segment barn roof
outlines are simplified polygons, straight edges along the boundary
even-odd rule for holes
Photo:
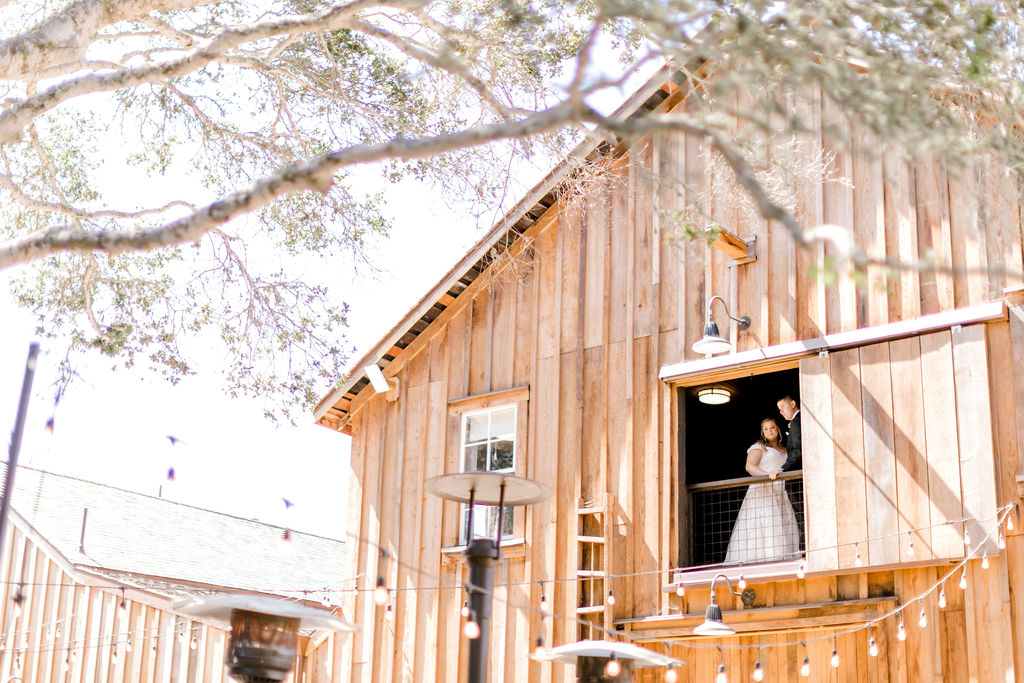
[[[284,541],[285,528],[72,477],[23,466],[17,469],[11,509],[69,563],[77,569],[103,575],[125,584],[151,588],[165,594],[180,593],[183,586],[232,589],[302,597],[302,591],[342,586],[345,542],[290,530],[290,541]],[[0,473],[6,473],[6,463],[2,463]]]
[[[401,320],[393,329],[361,358],[350,366],[349,375],[314,408],[316,423],[336,429],[342,429],[349,418],[351,402],[370,383],[362,369],[374,363],[384,370],[408,346],[497,258],[517,241],[555,202],[561,185],[571,178],[581,160],[590,161],[609,153],[613,148],[605,138],[589,136],[519,201]],[[667,64],[657,72],[612,114],[613,119],[627,120],[636,115],[650,113],[670,97],[670,82],[682,83],[682,75]]]

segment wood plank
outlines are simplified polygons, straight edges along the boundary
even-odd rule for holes
[[[848,147],[850,135],[849,124],[841,107],[828,96],[822,99],[822,126],[826,133],[823,137],[824,154],[832,160],[823,190],[823,218],[825,222],[853,229],[854,212],[853,159]],[[857,294],[849,263],[836,262],[836,284],[830,286],[826,294],[827,307],[826,324],[829,333],[857,329]],[[830,245],[826,245],[825,258],[835,261],[837,251]]]
[[[835,484],[835,469],[836,445],[833,433],[832,390],[828,356],[814,356],[800,361],[801,419],[803,446],[803,476],[806,491],[815,491],[814,498],[808,497],[805,508],[807,560],[809,570],[816,571],[838,568],[837,537],[837,504]]]
[[[952,266],[962,272],[968,264],[984,269],[987,263],[984,234],[979,221],[979,173],[976,167],[951,169],[948,178],[948,192],[951,236]],[[956,306],[960,307],[987,300],[987,284],[985,275],[981,273],[961,273],[954,276],[954,293]]]
[[[832,383],[832,416],[835,444],[835,481],[836,499],[842,501],[842,514],[837,514],[837,538],[840,567],[854,567],[856,550],[853,543],[862,541],[867,538],[866,482],[861,411],[861,378],[858,350],[852,349],[830,354],[830,367]]]
[[[890,342],[890,351],[894,405],[894,447],[896,466],[898,521],[900,555],[901,561],[911,561],[912,557],[931,555],[930,505],[928,495],[929,478],[926,454],[926,436],[920,338],[909,338]],[[915,554],[909,555],[909,542],[914,542]]]
[[[824,202],[822,181],[823,167],[823,152],[821,134],[821,112],[820,93],[815,87],[791,97],[793,116],[807,127],[801,134],[795,135],[794,166],[797,170],[794,177],[795,217],[804,231],[815,228],[823,223]],[[824,278],[824,245],[820,243],[797,249],[796,267],[797,339],[812,338],[826,333],[826,308]]]
[[[897,258],[900,262],[909,264],[916,261],[918,252],[913,172],[902,153],[896,149],[889,149],[884,153],[883,164],[885,207],[885,224],[887,252]],[[921,298],[920,291],[921,272],[916,270],[903,271],[889,282],[889,321],[913,319],[920,315]]]
[[[963,556],[962,532],[958,525],[941,524],[947,520],[956,520],[962,517],[961,495],[960,448],[957,430],[955,390],[953,368],[952,341],[950,332],[939,332],[921,336],[922,393],[924,410],[926,455],[928,466],[928,494],[930,509],[932,557],[941,558],[957,558]]]
[[[853,167],[854,199],[854,215],[853,228],[855,241],[868,254],[873,256],[887,253],[885,239],[883,172],[882,159],[877,155],[878,141],[868,130],[856,130],[853,139],[854,144]],[[888,322],[887,284],[884,270],[877,267],[869,267],[864,274],[865,279],[858,290],[858,327],[869,325],[879,325]]]
[[[611,546],[615,563],[611,568],[614,574],[627,574],[632,572],[631,552],[634,515],[632,438],[633,432],[633,383],[630,378],[632,369],[627,363],[627,353],[625,341],[608,345],[609,358],[607,378],[608,386],[607,425],[608,437],[608,486],[616,500],[617,508],[611,514],[614,526]],[[612,582],[613,588],[618,599],[615,606],[615,616],[630,616],[626,610],[632,603],[631,581],[620,579]]]
[[[747,258],[748,254],[748,248],[746,242],[737,235],[724,228],[719,228],[710,244],[711,247],[717,250],[729,258],[738,260]]]
[[[515,386],[513,382],[514,370],[514,354],[516,319],[516,302],[519,272],[510,273],[492,282],[489,289],[491,301],[490,312],[491,318],[490,325],[491,333],[489,354],[491,367],[490,385],[492,390]]]
[[[915,169],[915,185],[916,213],[918,221],[918,238],[919,258],[932,257],[937,263],[949,265],[952,261],[949,216],[948,188],[945,179],[945,170],[939,161],[933,158],[918,160]],[[926,314],[955,308],[953,281],[948,273],[932,271],[923,274],[921,283],[922,313]]]
[[[870,558],[871,564],[890,564],[899,561],[897,505],[897,488],[893,418],[893,398],[889,349],[886,343],[864,346],[860,350],[864,444],[864,453],[868,522],[867,526],[868,538],[874,539],[861,549],[864,559]]]
[[[659,536],[660,520],[658,512],[659,492],[665,484],[660,478],[658,439],[657,393],[651,384],[656,372],[651,337],[641,337],[634,340],[632,377],[633,381],[633,433],[632,438],[634,511],[632,556],[634,572],[649,572],[657,570],[659,563]],[[660,602],[659,578],[656,573],[635,577],[633,584],[632,610],[636,615],[657,612]]]
[[[576,536],[575,512],[580,493],[580,437],[582,430],[582,385],[580,351],[562,353],[560,359],[558,389],[558,436],[553,455],[559,462],[557,484],[552,502],[557,526],[555,538],[555,577],[571,577],[578,567],[578,547]],[[557,614],[572,614],[578,603],[577,588],[579,582],[565,582],[553,585],[553,608]],[[574,641],[575,624],[569,620],[553,620],[553,641],[560,643]]]
[[[630,176],[628,169],[620,167],[609,173],[610,207],[610,218],[609,229],[610,233],[609,308],[608,340],[614,343],[626,339],[626,330],[629,311],[628,293],[632,282],[628,261],[632,258],[633,246],[629,241],[628,224]]]
[[[582,212],[574,206],[570,206],[559,216],[558,229],[559,278],[560,314],[559,333],[560,351],[564,353],[579,348],[582,342],[582,275],[581,259],[585,256]]]
[[[606,273],[609,256],[609,191],[606,177],[602,175],[594,179],[588,184],[584,201],[583,219],[585,226],[584,295],[581,304],[583,311],[583,344],[586,349],[601,345],[604,339],[605,327],[605,315],[608,279]]]
[[[975,521],[966,522],[966,526],[971,532],[972,548],[980,547],[989,555],[997,553],[994,537],[983,543],[983,539],[995,525],[994,517],[997,507],[993,442],[985,334],[985,327],[981,325],[962,327],[952,333],[957,422],[960,435],[971,435],[970,442],[960,449],[960,461],[962,496],[964,517],[974,517]]]
[[[632,189],[633,211],[631,247],[633,251],[631,297],[631,313],[634,338],[652,335],[659,328],[656,318],[658,311],[654,285],[655,279],[656,248],[654,243],[652,218],[653,206],[653,158],[650,144],[644,144],[632,151]]]

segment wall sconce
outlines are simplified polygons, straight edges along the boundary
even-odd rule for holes
[[[186,598],[172,603],[172,609],[184,615],[230,627],[230,635],[225,657],[225,664],[231,677],[244,682],[263,682],[282,681],[288,678],[296,663],[299,628],[344,631],[351,631],[355,628],[347,621],[328,612],[290,601],[262,596],[238,594],[221,594],[195,598]]]
[[[705,621],[693,630],[693,635],[710,636],[725,636],[735,634],[735,630],[724,623],[721,608],[716,604],[715,583],[721,578],[726,580],[730,592],[734,595],[741,597],[744,606],[749,607],[753,605],[755,594],[752,588],[747,588],[741,592],[733,590],[730,580],[725,574],[718,574],[712,580],[710,591],[710,602],[706,610]]]
[[[707,311],[702,338],[695,342],[691,347],[694,352],[699,354],[708,355],[723,353],[732,350],[732,344],[721,336],[717,325],[712,319],[712,305],[716,299],[721,302],[725,308],[727,316],[732,320],[737,322],[739,330],[746,330],[752,322],[748,316],[736,317],[732,316],[725,301],[722,297],[715,295],[708,302]]]
[[[731,393],[729,389],[722,387],[708,387],[698,390],[698,400],[702,403],[710,405],[719,405],[727,403],[731,400]]]
[[[364,371],[376,393],[384,393],[387,401],[392,402],[398,398],[399,388],[399,381],[397,377],[392,377],[390,380],[384,377],[382,372],[379,366],[375,364],[364,366]]]

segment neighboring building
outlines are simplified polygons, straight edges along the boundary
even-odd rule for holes
[[[359,373],[344,381],[315,411],[320,424],[352,435],[350,531],[367,541],[349,549],[347,574],[369,590],[380,574],[393,589],[392,622],[364,590],[348,597],[342,611],[358,630],[333,647],[335,681],[456,681],[465,667],[466,641],[460,634],[461,590],[465,570],[458,550],[463,510],[424,494],[425,479],[466,468],[511,471],[543,482],[555,492],[549,503],[514,510],[497,574],[490,658],[492,681],[570,681],[570,669],[528,659],[538,635],[556,645],[600,634],[589,622],[659,650],[672,640],[672,654],[685,661],[680,680],[711,681],[723,660],[732,680],[747,680],[760,656],[766,681],[797,680],[803,657],[810,655],[813,680],[1024,681],[1024,520],[1014,510],[1004,549],[999,548],[996,512],[1020,499],[1024,451],[1024,290],[1002,272],[1022,271],[1021,213],[1017,179],[996,167],[949,173],[941,164],[844,152],[822,135],[788,148],[805,171],[790,188],[802,225],[845,224],[869,252],[978,269],[965,276],[911,270],[885,282],[880,268],[830,279],[827,248],[798,249],[788,232],[750,212],[735,189],[712,172],[705,140],[680,133],[660,133],[625,146],[585,149],[594,171],[582,183],[572,178],[573,164],[560,165],[479,243],[355,368],[376,362],[398,388],[378,395]],[[743,464],[760,422],[787,392],[801,401],[807,552],[755,564],[724,566],[727,544],[747,485]],[[716,595],[739,634],[719,640],[693,636],[708,603],[710,578],[719,570],[750,583],[755,595],[749,607],[722,589]],[[723,327],[735,351],[707,358],[693,352],[711,295],[723,296],[733,314],[751,316],[751,328]],[[621,116],[695,106],[693,95],[663,72],[622,109]],[[671,221],[681,216],[727,230],[713,245],[667,241]],[[804,103],[825,126],[840,120],[835,108],[812,93]],[[939,579],[965,558],[966,591],[958,588],[959,572],[944,585],[945,607],[938,607]],[[697,400],[700,389],[728,390],[731,402],[711,407]],[[905,642],[896,617],[864,625],[920,596],[908,609]],[[545,591],[560,619],[540,619],[540,596]],[[839,669],[828,666],[834,645],[841,658]],[[662,672],[644,672],[637,680],[662,680]]]
[[[351,580],[344,582],[344,542],[290,530],[286,541],[284,528],[28,467],[17,468],[10,518],[0,569],[0,589],[3,608],[0,629],[0,681],[18,675],[25,681],[120,682],[227,681],[224,665],[225,631],[171,613],[170,606],[175,599],[224,591],[269,594],[291,599],[340,603],[341,589],[351,589]],[[296,671],[315,670],[324,663],[304,656],[326,637],[322,634],[305,634]],[[0,482],[7,468],[0,464]]]

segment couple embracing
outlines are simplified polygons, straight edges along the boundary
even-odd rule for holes
[[[768,476],[769,481],[752,484],[748,488],[732,531],[724,561],[728,564],[745,564],[792,558],[800,555],[803,532],[803,511],[802,490],[794,480],[778,481],[780,473],[802,469],[802,454],[799,404],[792,396],[787,395],[777,401],[777,408],[789,427],[784,438],[776,420],[772,418],[763,419],[760,426],[760,439],[747,449],[746,470],[752,476]]]

